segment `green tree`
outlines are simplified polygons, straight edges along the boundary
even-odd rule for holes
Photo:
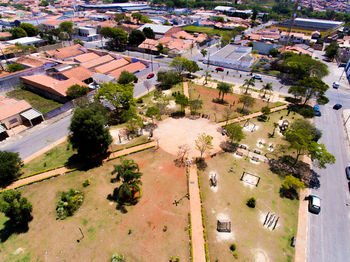
[[[202,54],[203,58],[207,55],[207,50],[205,49],[201,49],[200,53]]]
[[[132,15],[131,15],[133,19],[134,19],[138,22],[136,23],[139,24],[142,18],[142,14],[140,13],[132,13]]]
[[[179,105],[180,105],[181,109],[182,113],[183,112],[185,107],[188,106],[189,102],[188,97],[183,94],[180,94],[176,95],[175,99],[175,103]]]
[[[144,29],[143,27],[143,33],[145,34],[146,38],[153,39],[155,39],[155,34],[153,30],[149,27],[145,27]]]
[[[193,113],[196,114],[199,109],[200,111],[201,107],[202,109],[203,101],[199,99],[194,99],[196,100],[191,100],[190,103],[190,107]]]
[[[316,77],[307,77],[303,79],[298,81],[297,85],[293,86],[291,86],[287,92],[292,94],[296,97],[303,97],[305,98],[304,102],[304,106],[311,98],[316,98],[321,105],[323,101],[328,102],[327,100],[324,100],[325,94],[326,92],[329,88],[329,86],[323,82],[320,78]]]
[[[69,40],[71,40],[71,36],[74,31],[73,27],[73,23],[69,21],[64,21],[59,24],[59,30],[64,33],[67,34]]]
[[[96,100],[101,101],[106,100],[112,104],[113,104],[117,111],[118,109],[127,110],[131,107],[130,106],[134,104],[134,100],[133,95],[134,89],[133,85],[129,84],[123,85],[122,84],[109,82],[110,83],[105,83],[101,85],[96,94],[95,97]]]
[[[125,18],[125,13],[118,13],[116,14],[115,15],[114,19],[117,23],[121,23]]]
[[[335,157],[327,151],[324,145],[317,142],[321,135],[314,125],[308,121],[304,119],[298,119],[293,122],[287,130],[285,134],[285,138],[289,143],[289,148],[296,150],[296,155],[294,165],[296,165],[298,161],[300,156],[305,155],[310,155],[312,160],[321,168],[325,168],[325,164],[331,164],[335,163]]]
[[[67,96],[68,96],[72,98],[76,98],[81,97],[85,95],[89,92],[89,88],[86,86],[80,86],[82,85],[75,84],[68,88],[67,93],[66,91]]]
[[[197,62],[189,60],[187,62],[186,60],[185,66],[185,70],[189,72],[190,74],[193,73],[194,73],[200,70],[200,68],[197,63]]]
[[[164,47],[162,43],[159,43],[156,47],[158,52],[161,53],[163,52]]]
[[[0,151],[0,186],[3,187],[11,183],[12,182],[21,175],[20,171],[22,163],[22,161],[18,153],[9,152],[5,151]]]
[[[264,98],[266,97],[266,93],[269,91],[272,91],[273,87],[272,89],[272,83],[268,83],[264,84],[261,90],[265,91],[264,92],[263,97]]]
[[[137,83],[138,79],[135,74],[129,72],[125,70],[123,71],[122,71],[118,79],[118,83],[121,84],[125,85],[133,83]]]
[[[230,44],[231,38],[229,35],[225,34],[225,36],[224,34],[221,40],[221,47],[223,47],[229,44]]]
[[[202,158],[205,153],[210,151],[213,147],[213,146],[212,142],[213,138],[212,136],[205,134],[207,133],[203,133],[198,136],[199,137],[195,140],[195,144],[196,148],[200,153],[200,158]]]
[[[49,2],[44,0],[42,1],[38,4],[38,6],[42,6],[45,7],[49,5]]]
[[[271,55],[273,57],[277,57],[279,54],[279,52],[277,48],[273,48],[269,50],[269,55]]]
[[[245,79],[244,82],[243,87],[246,86],[245,94],[247,94],[250,86],[254,87],[255,85],[255,78],[251,77],[253,78],[247,79]]]
[[[27,34],[30,37],[36,36],[38,32],[37,33],[37,28],[33,25],[29,23],[21,23],[20,26]]]
[[[100,34],[102,37],[110,39],[109,43],[111,48],[116,50],[120,50],[124,49],[127,43],[128,38],[128,34],[122,29],[120,28],[102,27],[100,31]]]
[[[155,118],[159,119],[160,117],[160,111],[158,107],[152,106],[154,107],[149,107],[146,112],[146,116],[151,118],[153,123],[154,123],[154,118]]]
[[[180,76],[186,68],[186,64],[188,64],[188,59],[184,57],[177,57],[173,59],[169,66],[173,68]]]
[[[14,72],[19,71],[24,69],[24,66],[22,64],[16,63],[11,63],[13,64],[8,64],[7,67],[7,71],[10,72]]]
[[[339,47],[337,43],[335,42],[333,42],[325,48],[325,53],[328,58],[332,60],[336,58],[338,56],[339,52]]]
[[[112,142],[108,127],[106,127],[107,123],[107,119],[101,112],[92,107],[86,107],[84,108],[77,108],[74,112],[69,129],[71,133],[69,137],[69,141],[74,149],[77,150],[79,156],[86,158],[90,158],[107,152],[109,146]]]
[[[111,262],[126,262],[126,260],[124,256],[125,255],[117,254],[113,254],[112,259],[111,257]]]
[[[8,190],[2,192],[0,196],[0,212],[4,213],[4,215],[10,219],[10,223],[14,226],[12,227],[17,230],[22,229],[28,229],[28,223],[33,219],[31,214],[32,210],[32,204],[26,199],[28,198],[21,197],[21,192],[17,190]]]
[[[143,174],[139,171],[139,167],[137,163],[130,159],[121,158],[121,165],[114,165],[114,170],[112,171],[112,175],[117,174],[113,181],[122,182],[122,184],[114,193],[115,201],[116,199],[120,204],[133,202],[134,194],[138,191],[138,187],[142,184],[141,178]]]
[[[217,88],[219,91],[219,100],[221,95],[221,100],[223,103],[224,99],[224,95],[230,93],[232,93],[232,88],[230,84],[223,82],[219,82],[217,86]]]
[[[138,131],[143,128],[143,121],[141,117],[136,114],[136,112],[129,117],[129,119],[126,124],[126,128],[127,128],[130,134],[134,134],[138,135],[139,133]]]
[[[179,78],[177,73],[173,71],[158,71],[157,76],[157,80],[160,84],[160,86],[164,89],[169,89],[174,85],[175,85],[180,82],[181,82],[181,78]]]
[[[143,42],[144,42],[146,38],[144,33],[142,31],[138,30],[133,30],[129,35],[128,41],[129,45],[134,46],[138,46]]]
[[[241,141],[241,140],[245,138],[245,134],[243,132],[243,127],[238,124],[230,124],[232,125],[227,125],[225,128],[227,132],[229,137],[233,143],[237,143]]]
[[[256,100],[252,97],[248,95],[244,95],[240,97],[238,102],[243,104],[241,111],[244,112],[244,110],[248,110],[248,108],[254,105],[255,101]]]
[[[296,192],[299,189],[303,189],[305,188],[305,184],[298,178],[297,178],[292,175],[287,175],[283,181],[282,186],[283,189],[288,190],[294,189]]]
[[[77,38],[73,40],[73,42],[75,45],[80,44],[78,45],[84,46],[84,44],[83,40]]]
[[[17,39],[19,38],[26,37],[28,36],[25,30],[20,27],[16,27],[11,31],[12,37],[13,39]]]

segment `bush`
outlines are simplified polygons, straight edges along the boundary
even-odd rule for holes
[[[236,243],[235,245],[234,243],[230,245],[230,249],[232,252],[236,250]]]
[[[249,198],[247,202],[247,206],[251,208],[255,208],[256,204],[256,199],[254,197],[250,197],[252,198]]]
[[[299,110],[299,114],[306,118],[313,118],[315,116],[314,109],[311,107],[303,107]]]
[[[75,98],[81,97],[85,95],[89,92],[89,88],[86,86],[81,86],[77,84],[73,84],[75,85],[70,86],[67,91],[66,93],[68,97]]]
[[[82,186],[83,184],[83,187],[86,187],[90,185],[90,181],[91,180],[87,179],[83,182]]]
[[[233,257],[236,259],[238,259],[238,253],[237,252],[233,252]]]
[[[142,98],[138,98],[136,102],[140,104],[144,103],[143,102],[143,99]]]
[[[83,193],[77,190],[70,189],[70,190],[66,192],[62,192],[60,196],[60,200],[57,202],[56,207],[56,211],[58,218],[62,220],[69,216],[72,216],[76,210],[80,207],[83,201]]]
[[[7,65],[7,68],[8,72],[12,73],[13,72],[19,71],[24,69],[24,66],[22,64],[15,63]]]
[[[197,157],[195,160],[195,164],[196,164],[198,169],[201,170],[205,170],[207,166],[207,163],[206,163],[204,158]]]

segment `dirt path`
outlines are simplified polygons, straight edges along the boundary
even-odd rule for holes
[[[18,180],[13,183],[4,189],[6,190],[10,189],[14,189],[28,184],[33,183],[36,181],[40,181],[44,179],[48,178],[54,175],[59,174],[61,175],[70,170],[65,167],[61,167],[63,168],[58,168],[53,170],[29,177]],[[108,160],[108,158],[116,158],[117,157],[135,152],[152,146],[156,146],[156,142],[154,141],[149,143],[148,143],[126,149],[112,153],[109,156],[109,157],[105,159],[104,158],[104,162]]]
[[[229,120],[228,123],[228,124],[235,123],[249,119],[259,116],[263,114],[262,112],[257,112],[252,114],[244,116]],[[271,113],[276,111],[285,109],[289,106],[287,105],[281,105],[283,106],[276,107],[271,109]],[[226,122],[223,122],[221,123],[216,124],[220,127],[226,124]]]
[[[190,101],[189,93],[188,82],[183,82],[183,88],[184,94]],[[185,109],[185,115],[190,115],[191,113],[190,109],[191,108],[187,107]]]
[[[197,169],[194,163],[189,170],[189,181],[190,203],[192,233],[193,257],[193,261],[198,262],[204,262],[206,261],[205,257],[204,240],[202,220],[201,209],[201,204],[200,200],[197,173]]]

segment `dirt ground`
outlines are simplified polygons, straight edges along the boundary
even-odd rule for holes
[[[0,244],[0,261],[17,261],[24,258],[30,261],[108,261],[114,253],[124,254],[128,261],[167,261],[172,256],[179,256],[182,261],[189,262],[189,240],[188,223],[189,201],[184,197],[178,206],[173,205],[174,200],[180,200],[187,192],[185,169],[176,167],[173,162],[174,157],[160,149],[156,151],[152,149],[129,156],[138,163],[143,174],[142,181],[142,196],[140,201],[136,206],[127,207],[127,214],[116,209],[116,203],[109,201],[107,197],[117,185],[110,182],[111,177],[110,173],[113,169],[113,164],[117,164],[120,160],[115,160],[101,166],[85,172],[81,171],[65,175],[20,189],[23,195],[33,203],[33,219],[29,225],[29,231],[18,235],[14,234]],[[84,194],[84,202],[74,216],[62,221],[56,219],[55,204],[58,199],[58,193],[71,188],[81,190]],[[91,185],[86,188],[82,187],[82,182],[86,179],[90,179]],[[2,225],[6,220],[0,216],[0,234],[3,236]],[[167,225],[167,231],[163,232],[163,227]],[[79,232],[80,227],[84,235]],[[76,241],[80,239],[80,244]]]
[[[210,152],[215,152],[220,149],[219,145],[225,139],[217,129],[217,125],[209,120],[201,118],[196,120],[194,120],[187,118],[182,118],[178,119],[168,118],[158,124],[158,128],[154,132],[154,137],[159,140],[159,146],[165,151],[171,154],[176,156],[178,151],[178,146],[185,144],[187,144],[191,149],[189,153],[192,157],[200,155],[199,151],[195,149],[195,141],[199,134],[203,133],[203,132],[213,137],[213,148]]]

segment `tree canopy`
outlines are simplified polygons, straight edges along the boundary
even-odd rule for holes
[[[14,27],[16,28],[13,28],[11,32],[12,36],[13,39],[17,39],[19,38],[26,37],[28,36],[26,32],[23,28],[19,27]]]
[[[121,84],[125,85],[133,83],[137,83],[138,79],[135,74],[129,72],[125,70],[123,71],[122,71],[118,79],[118,83]]]
[[[160,86],[164,89],[168,89],[180,82],[181,82],[181,78],[179,78],[177,73],[175,71],[169,70],[171,71],[158,71],[157,76],[157,80],[160,84]]]
[[[99,110],[91,106],[86,107],[77,108],[74,112],[69,129],[71,133],[69,137],[69,141],[72,145],[73,149],[77,150],[78,154],[79,155],[84,158],[90,158],[107,152],[108,148],[112,141],[107,124],[107,120],[104,114]]]
[[[38,32],[37,33],[37,28],[33,25],[29,23],[21,23],[20,26],[27,34],[30,37],[36,36]]]
[[[227,125],[225,128],[227,132],[229,137],[233,143],[237,143],[241,141],[241,140],[245,138],[245,134],[243,133],[243,129],[241,125],[237,124],[230,124],[232,125]]]
[[[134,89],[133,85],[129,84],[125,84],[125,85],[119,83],[115,83],[109,82],[110,83],[105,83],[101,85],[96,94],[95,97],[96,100],[101,101],[105,100],[109,102],[118,110],[120,109],[127,110],[131,107],[129,106],[134,104],[133,94],[134,90]]]
[[[114,50],[120,50],[124,49],[128,39],[128,35],[124,30],[120,28],[102,27],[100,31],[100,34],[102,37],[110,39],[109,43],[110,47]]]
[[[0,151],[0,186],[5,186],[9,184],[21,175],[20,171],[22,163],[22,161],[18,153],[9,152],[5,151]]]
[[[213,147],[212,143],[213,137],[209,135],[205,134],[207,133],[203,133],[198,136],[199,137],[195,140],[195,144],[196,148],[200,153],[200,158],[202,158],[204,153],[209,152]]]
[[[134,46],[138,46],[143,42],[145,41],[146,37],[144,33],[142,31],[138,30],[134,30],[129,34],[128,41],[129,45]]]
[[[6,217],[9,218],[11,223],[16,230],[23,229],[28,229],[28,222],[32,220],[32,214],[31,216],[32,208],[32,204],[26,199],[28,198],[21,197],[21,192],[17,190],[8,190],[1,193],[0,198],[0,212],[4,213]]]
[[[219,91],[219,100],[221,95],[221,101],[224,101],[224,95],[230,93],[232,93],[232,88],[230,84],[223,82],[219,82],[217,86],[217,88]]]
[[[83,86],[76,84],[69,87],[66,93],[68,97],[75,98],[81,97],[85,95],[89,92],[89,88],[87,86]]]
[[[194,73],[200,70],[199,66],[198,65],[195,61],[192,61],[184,57],[175,57],[170,64],[170,67],[174,68],[174,69],[178,74],[182,74],[185,71],[187,71],[191,73]]]
[[[339,51],[339,47],[337,43],[333,42],[325,48],[325,53],[328,58],[332,60],[338,56]]]
[[[305,104],[312,98],[316,98],[320,104],[324,104],[324,102],[328,102],[328,99],[324,99],[326,91],[329,89],[329,86],[323,82],[320,78],[316,77],[306,77],[303,79],[298,81],[297,85],[289,87],[288,93],[289,93],[293,94],[296,98],[301,97],[305,98],[304,103]]]
[[[16,72],[24,69],[24,66],[22,64],[16,63],[11,63],[13,64],[8,64],[7,67],[8,72]]]
[[[144,29],[143,27],[143,32],[146,37],[147,38],[151,39],[155,39],[155,34],[153,30],[149,27],[145,27]]]

